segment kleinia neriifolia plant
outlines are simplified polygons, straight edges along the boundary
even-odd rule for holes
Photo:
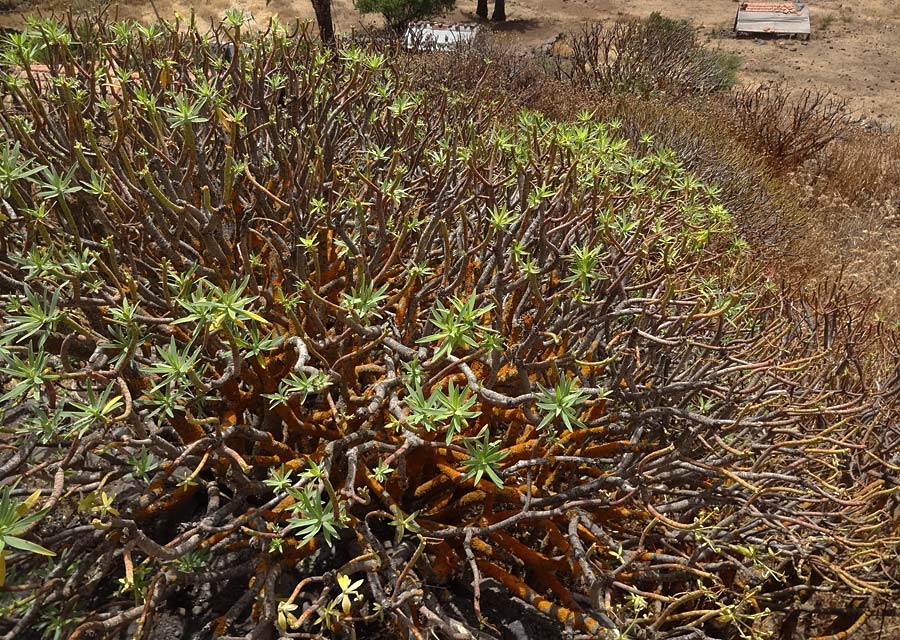
[[[491,638],[501,621],[485,597],[488,584],[546,614],[550,637],[763,638],[780,628],[826,633],[816,613],[839,602],[855,602],[852,624],[899,597],[896,569],[897,530],[885,507],[896,489],[899,384],[893,361],[868,354],[898,352],[892,336],[865,323],[860,305],[835,287],[815,295],[761,284],[748,240],[713,185],[653,137],[586,113],[564,122],[504,102],[481,83],[463,92],[422,81],[430,60],[376,44],[340,40],[325,48],[301,25],[257,24],[233,10],[222,24],[200,33],[194,19],[148,25],[84,18],[40,18],[0,41],[0,439],[0,634],[4,639],[152,637],[177,615],[172,603],[191,602],[185,633],[202,638]],[[669,63],[598,76],[635,58],[631,42],[583,81],[606,86],[628,76],[654,79]],[[654,38],[654,56],[688,37],[679,24],[656,23],[650,31],[627,30]],[[697,57],[680,60],[676,73],[701,71],[703,88],[722,81]],[[685,87],[683,75],[663,88]]]

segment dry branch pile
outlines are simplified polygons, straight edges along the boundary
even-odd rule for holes
[[[900,439],[894,402],[900,380],[866,353],[884,337],[857,319],[860,310],[835,290],[812,300],[778,291],[748,271],[746,250],[716,192],[648,138],[639,148],[590,115],[566,124],[523,110],[515,122],[497,121],[498,106],[482,95],[413,91],[390,53],[347,45],[323,51],[306,32],[245,35],[237,13],[209,36],[176,25],[138,26],[83,20],[67,28],[45,20],[6,41],[0,165],[0,359],[0,483],[0,534],[5,572],[0,594],[0,630],[5,638],[46,637],[145,637],[176,600],[196,603],[190,631],[223,637],[468,637],[491,632],[491,612],[479,609],[479,581],[491,578],[577,635],[646,638],[754,638],[814,621],[818,597],[852,597],[862,613],[897,597],[896,524],[883,508],[893,500],[897,468],[888,459]],[[448,594],[475,582],[466,607]]]

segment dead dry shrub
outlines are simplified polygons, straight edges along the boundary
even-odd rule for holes
[[[815,89],[806,89],[794,96],[785,86],[778,84],[767,84],[738,90],[733,93],[731,103],[734,119],[740,136],[755,147],[773,166],[780,170],[795,168],[823,153],[831,143],[848,132],[852,119],[848,111],[846,100],[828,92]]]
[[[556,77],[576,85],[616,94],[661,95],[676,99],[691,95],[712,93],[730,87],[733,83],[735,70],[734,59],[727,60],[702,46],[693,27],[688,22],[670,20],[655,13],[645,20],[586,26],[582,33],[573,37],[566,56],[558,54],[554,56]]]

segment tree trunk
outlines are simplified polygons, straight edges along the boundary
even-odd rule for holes
[[[505,0],[494,0],[494,10],[491,19],[494,21],[506,21],[505,4]]]
[[[315,12],[320,38],[325,43],[332,43],[334,40],[334,31],[331,8],[331,0],[311,0]]]
[[[476,12],[477,16],[483,19],[487,19],[488,15],[488,4],[487,0],[477,0],[477,5]]]

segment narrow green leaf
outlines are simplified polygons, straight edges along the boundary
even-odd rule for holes
[[[56,556],[55,552],[49,550],[41,546],[18,537],[7,535],[3,537],[6,544],[13,548],[45,556]]]

